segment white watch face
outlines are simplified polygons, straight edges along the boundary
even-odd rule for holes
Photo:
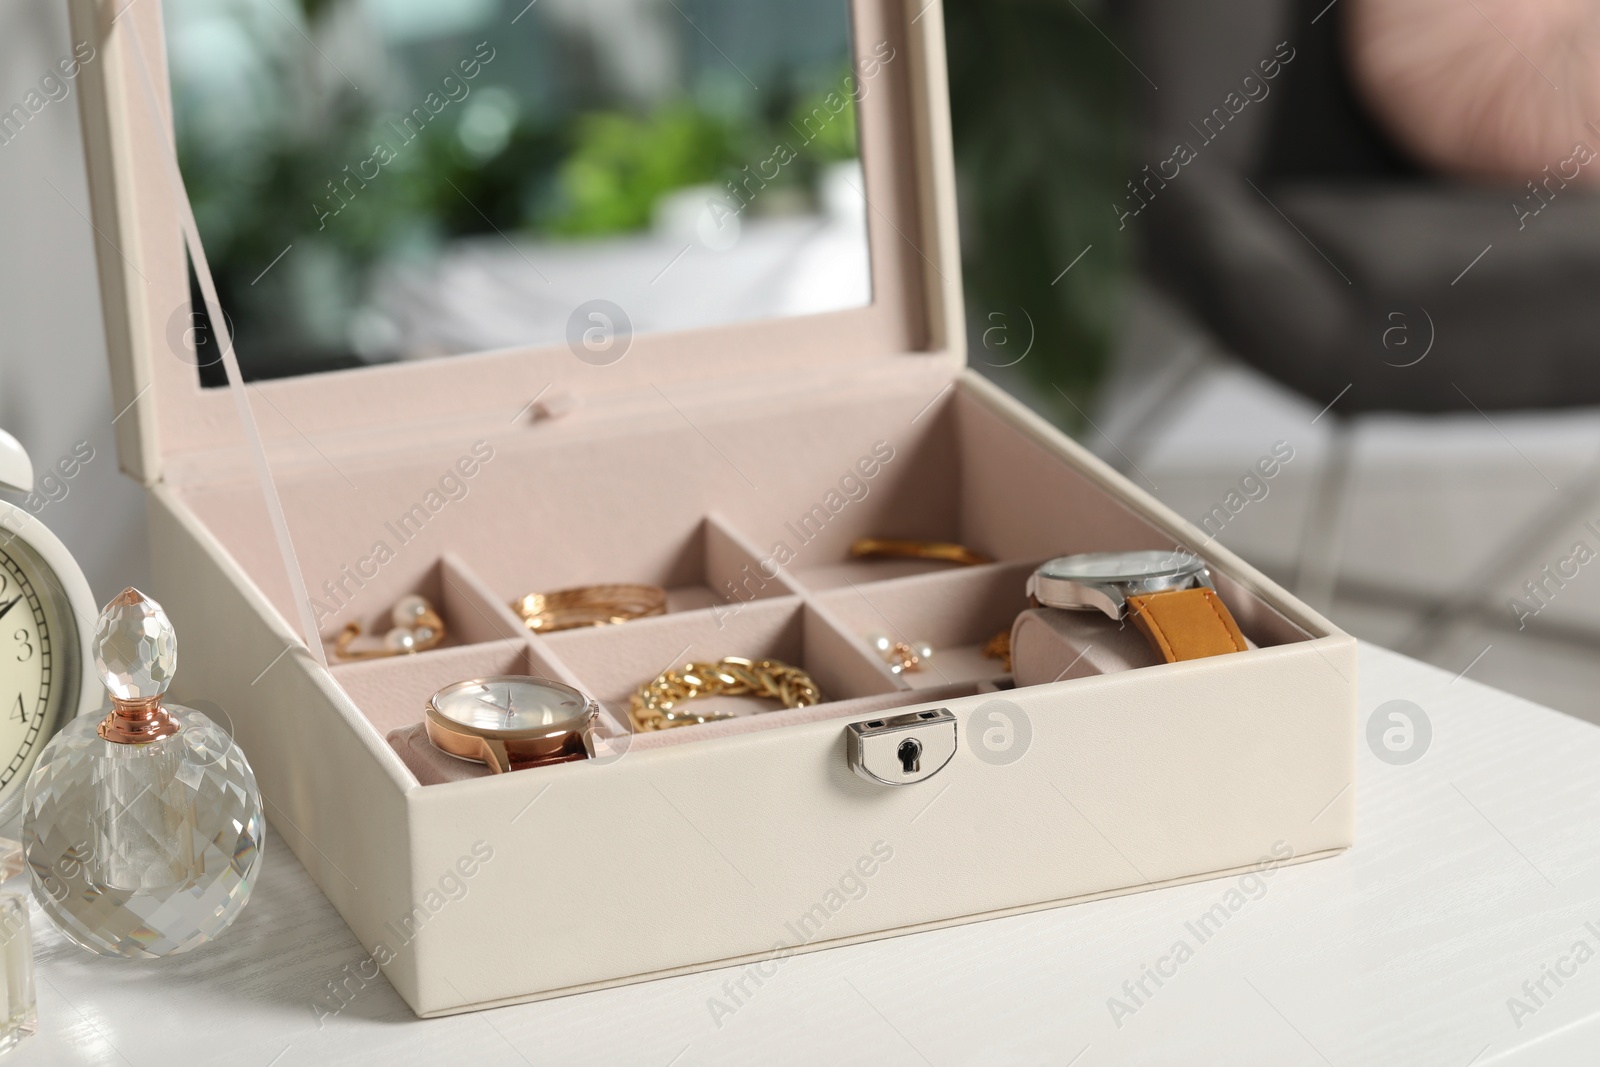
[[[570,726],[576,729],[589,714],[589,701],[578,691],[562,684],[530,677],[505,676],[480,679],[447,688],[433,697],[433,704],[440,713],[460,725],[477,730],[522,730],[535,731]]]
[[[8,796],[21,787],[27,769],[57,728],[75,711],[78,698],[78,667],[74,661],[76,632],[71,616],[72,609],[56,575],[18,540],[0,540],[0,792]]]
[[[1048,578],[1083,583],[1108,584],[1162,578],[1176,578],[1195,573],[1204,568],[1204,562],[1192,554],[1178,550],[1137,550],[1139,551],[1090,553],[1052,559],[1039,568],[1039,574]]]

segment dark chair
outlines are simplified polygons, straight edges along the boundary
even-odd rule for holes
[[[1475,186],[1423,171],[1406,160],[1364,110],[1350,83],[1342,51],[1340,5],[1264,0],[1137,0],[1128,5],[1134,44],[1128,53],[1149,81],[1133,182],[1146,205],[1124,221],[1140,238],[1147,274],[1172,293],[1244,360],[1322,405],[1342,393],[1336,411],[1542,408],[1600,403],[1600,198],[1567,186],[1539,214],[1519,220],[1516,204],[1532,205],[1528,188]],[[1251,74],[1267,93],[1231,115],[1225,103]],[[1273,59],[1281,41],[1294,53],[1271,81],[1262,80],[1260,62]],[[1164,164],[1180,143],[1194,149],[1193,160],[1177,169]],[[1120,210],[1140,207],[1132,192]]]

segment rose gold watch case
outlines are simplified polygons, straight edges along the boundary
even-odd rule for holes
[[[593,757],[593,728],[601,708],[597,702],[572,686],[543,677],[516,675],[498,675],[458,681],[442,688],[429,699],[425,713],[425,729],[431,743],[445,753],[460,759],[485,764],[494,774]],[[583,710],[570,718],[543,727],[503,730],[469,726],[451,718],[439,709],[437,700],[444,695],[475,686],[510,681],[531,682],[573,694],[582,702]]]

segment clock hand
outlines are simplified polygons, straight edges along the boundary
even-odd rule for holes
[[[0,606],[0,618],[3,618],[20,599],[22,599],[22,595],[20,594]]]

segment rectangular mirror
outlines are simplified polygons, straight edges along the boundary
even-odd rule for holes
[[[869,56],[853,55],[849,0],[164,0],[166,35],[181,166],[247,380],[498,349],[563,344],[602,351],[611,334],[673,331],[862,307],[873,300],[856,107],[872,88]],[[206,384],[222,383],[215,361],[200,370]]]

